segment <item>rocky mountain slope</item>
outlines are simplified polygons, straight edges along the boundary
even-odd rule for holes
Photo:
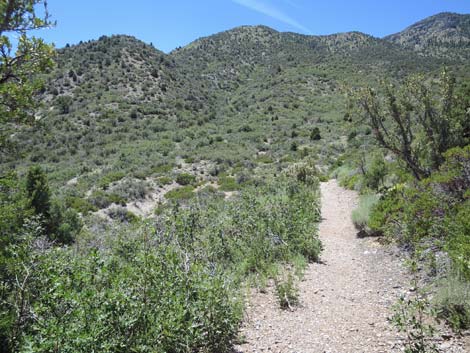
[[[441,13],[425,19],[413,25],[398,33],[383,38],[388,41],[416,51],[424,55],[440,57],[446,57],[450,59],[468,59],[470,55],[470,15],[466,15],[453,13]]]
[[[325,36],[309,36],[292,33],[281,33],[264,26],[244,26],[203,38],[167,54],[130,36],[113,36],[66,47],[58,51],[56,70],[45,77],[44,108],[38,116],[39,128],[15,136],[22,154],[25,158],[6,161],[5,165],[21,169],[29,163],[42,163],[47,169],[58,186],[73,178],[80,177],[84,191],[109,173],[117,171],[143,178],[153,175],[163,164],[168,171],[182,160],[194,162],[205,160],[214,161],[220,170],[238,171],[260,165],[277,163],[294,158],[300,153],[311,155],[326,165],[330,157],[343,152],[348,133],[366,137],[369,131],[359,127],[354,131],[344,123],[347,119],[344,87],[375,82],[383,78],[398,79],[417,71],[434,75],[446,64],[465,73],[469,26],[468,15],[441,14],[425,20],[398,34],[381,39],[357,32],[343,33]],[[443,55],[435,55],[436,49],[430,43],[452,43],[453,47]]]

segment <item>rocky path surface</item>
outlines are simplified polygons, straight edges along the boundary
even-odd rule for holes
[[[239,352],[275,352],[282,353],[295,352],[299,353],[320,352],[403,352],[400,339],[393,327],[386,321],[391,314],[391,307],[400,295],[409,289],[405,266],[402,260],[391,248],[387,249],[380,245],[373,239],[360,239],[356,237],[357,232],[351,220],[351,212],[356,206],[358,198],[356,193],[339,187],[335,180],[321,184],[322,200],[322,221],[319,232],[324,248],[321,258],[321,263],[309,265],[303,280],[299,285],[301,306],[293,311],[281,310],[273,294],[273,288],[269,287],[266,293],[257,292],[252,294],[248,304],[246,321],[242,331],[243,343],[235,349]],[[460,352],[465,350],[454,350]]]

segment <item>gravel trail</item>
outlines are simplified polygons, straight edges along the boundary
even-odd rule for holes
[[[311,264],[306,271],[303,281],[299,283],[301,306],[292,311],[279,310],[271,285],[265,293],[253,292],[249,300],[246,321],[242,330],[243,343],[236,348],[240,352],[302,352],[401,352],[400,340],[386,319],[391,315],[390,308],[403,291],[407,291],[406,269],[401,259],[393,251],[380,245],[373,239],[357,239],[357,232],[351,220],[351,212],[357,204],[358,197],[355,192],[341,188],[334,179],[321,185],[322,199],[322,221],[319,228],[320,237],[324,245],[324,250],[321,256],[321,263]]]

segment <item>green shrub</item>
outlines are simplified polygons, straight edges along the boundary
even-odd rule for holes
[[[218,188],[222,191],[235,191],[240,189],[240,185],[237,182],[235,178],[226,176],[220,176],[218,182],[220,187]]]
[[[88,199],[91,204],[99,209],[101,209],[109,207],[112,203],[118,204],[124,206],[126,205],[126,200],[123,199],[123,198],[116,194],[110,193],[100,190],[95,190]]]
[[[108,214],[111,219],[116,220],[120,222],[131,223],[136,223],[139,219],[136,215],[129,211],[124,207],[120,206],[116,206],[109,209]]]
[[[130,200],[140,200],[146,197],[150,190],[150,186],[147,182],[140,180],[125,180],[116,186],[111,189],[112,193],[118,195],[121,199]]]
[[[383,155],[379,153],[375,153],[371,161],[367,164],[367,168],[364,177],[364,181],[367,186],[368,187],[373,190],[378,190],[384,183],[385,178],[388,172],[387,166],[384,159]]]
[[[293,274],[290,272],[283,276],[286,278],[276,279],[275,284],[276,296],[278,300],[279,304],[282,309],[290,309],[292,310],[295,306],[299,305],[299,290],[296,284]]]
[[[434,299],[433,304],[436,308],[438,312],[438,317],[446,320],[455,331],[462,331],[470,328],[470,283],[467,281],[462,281],[458,276],[451,276],[442,280],[438,284],[438,289]]]
[[[174,165],[170,164],[161,164],[152,168],[152,172],[156,174],[163,174],[168,173],[172,171],[174,167]]]
[[[36,215],[43,215],[45,219],[48,219],[50,210],[50,191],[48,182],[47,177],[45,173],[41,167],[37,166],[32,166],[28,171],[26,178],[26,189],[27,195],[30,201],[31,206],[34,211]]]
[[[177,188],[169,191],[164,195],[166,199],[175,200],[186,200],[191,198],[195,196],[194,192],[194,187],[190,185],[179,187]]]
[[[455,216],[449,217],[446,223],[449,230],[449,234],[447,242],[446,248],[451,258],[454,268],[463,279],[470,281],[470,200],[463,203],[457,208]]]
[[[197,261],[185,264],[183,254],[173,246],[150,246],[143,235],[138,241],[126,241],[116,244],[109,253],[90,249],[80,257],[68,250],[51,250],[36,269],[36,291],[42,294],[37,297],[32,308],[35,319],[34,334],[25,336],[19,350],[30,349],[37,353],[54,351],[69,352],[106,352],[129,351],[175,352],[200,351],[216,353],[228,350],[238,331],[241,314],[238,298],[234,296],[232,283],[218,272],[212,273],[202,264]]]
[[[352,190],[359,190],[362,188],[361,184],[362,180],[356,168],[352,168],[351,166],[347,165],[342,165],[334,171],[332,176],[336,178],[341,186],[345,187]]]
[[[184,186],[192,184],[196,181],[196,177],[194,175],[186,173],[179,173],[176,178],[176,182],[181,185]]]
[[[162,176],[157,179],[157,181],[160,186],[167,185],[171,184],[173,181],[173,179],[169,177]]]
[[[114,352],[118,351],[185,352],[224,352],[230,349],[237,334],[242,317],[241,302],[244,284],[252,277],[264,278],[275,275],[274,269],[287,264],[298,273],[308,261],[318,260],[322,245],[315,232],[320,218],[318,200],[318,183],[301,182],[287,173],[283,173],[274,180],[265,180],[261,183],[244,187],[238,196],[229,202],[208,193],[207,198],[188,200],[182,208],[176,203],[160,208],[155,226],[128,219],[127,209],[111,207],[110,216],[125,221],[117,227],[109,227],[105,234],[100,234],[100,246],[96,246],[96,239],[81,239],[80,247],[38,248],[32,242],[22,250],[15,249],[17,254],[27,254],[28,258],[20,260],[25,266],[15,267],[12,276],[22,282],[27,275],[26,290],[30,294],[23,303],[22,312],[30,313],[35,319],[15,321],[17,311],[10,309],[8,318],[19,323],[21,335],[16,335],[19,351],[50,352]],[[11,281],[6,284],[2,281],[0,288],[2,310],[0,324],[4,328],[4,307],[14,308],[24,290]],[[280,296],[292,306],[296,301],[294,275],[277,285]],[[104,191],[98,189],[93,196],[109,197]],[[193,194],[191,185],[174,190],[186,189]],[[7,326],[8,338],[12,332]]]
[[[374,207],[379,201],[379,195],[361,195],[359,201],[357,208],[353,210],[351,217],[354,224],[358,230],[362,231],[366,231],[366,229],[370,219],[371,212]]]
[[[47,224],[48,236],[49,239],[60,244],[71,244],[75,240],[83,225],[81,220],[76,211],[71,208],[67,208],[60,200],[52,200],[50,211],[50,217]]]
[[[397,222],[401,217],[405,207],[404,203],[403,194],[405,186],[400,184],[388,190],[380,199],[379,202],[372,207],[367,225],[374,233],[391,237],[398,239],[400,236],[401,228],[396,229]]]
[[[84,215],[91,212],[95,212],[99,209],[88,200],[80,197],[72,196],[70,196],[65,199],[66,206],[74,209],[78,212],[82,213]]]
[[[321,136],[320,131],[318,127],[314,127],[316,128],[313,128],[310,134],[310,140],[315,141],[317,141],[321,139]]]
[[[98,186],[99,187],[103,189],[107,189],[111,183],[118,181],[124,178],[126,175],[125,173],[120,171],[115,171],[117,172],[111,172],[106,175],[99,181]]]

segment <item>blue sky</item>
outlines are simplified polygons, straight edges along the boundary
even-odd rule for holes
[[[237,0],[96,0],[48,0],[50,13],[57,24],[55,28],[41,31],[39,35],[60,48],[67,43],[74,44],[82,40],[95,39],[102,35],[121,34],[130,34],[148,43],[152,42],[158,49],[168,52],[177,47],[185,45],[199,37],[209,35],[238,26],[263,24],[281,31],[290,31],[307,34],[327,34],[355,30],[381,37],[401,30],[413,23],[428,16],[444,11],[463,13],[470,13],[470,0]]]

